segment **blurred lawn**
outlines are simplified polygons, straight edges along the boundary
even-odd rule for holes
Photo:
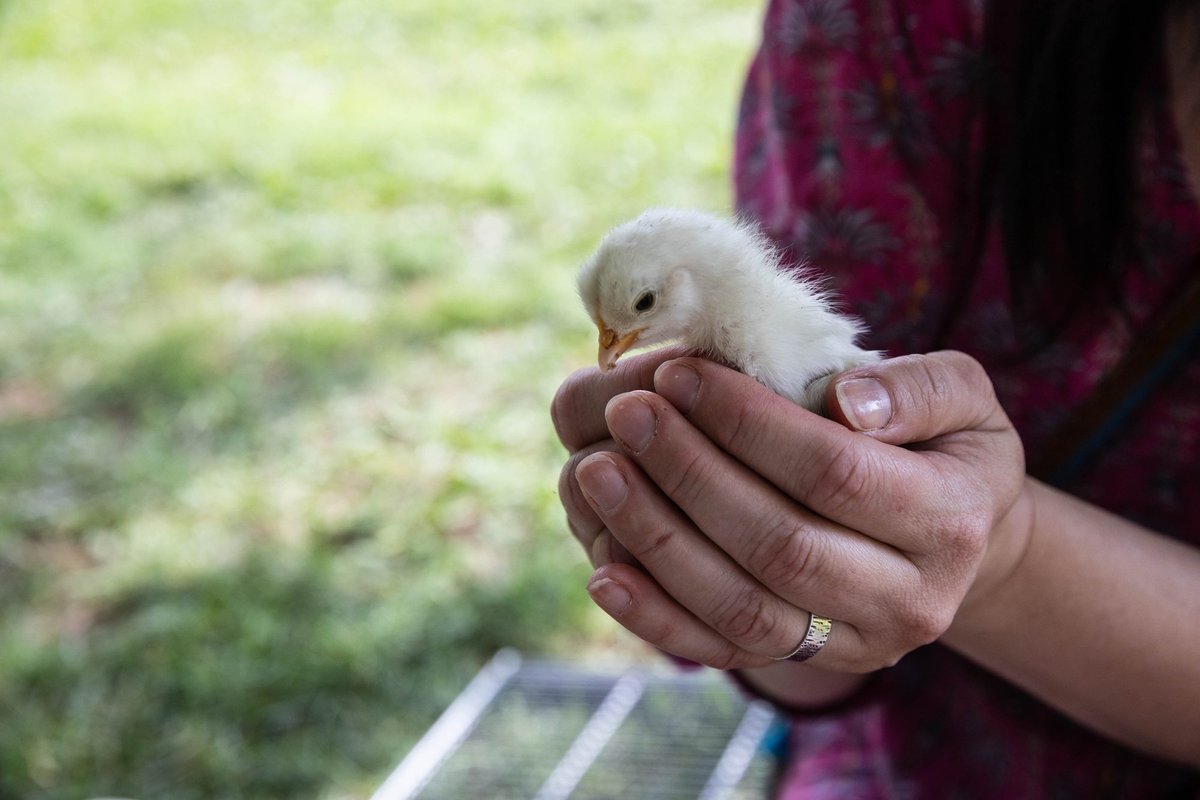
[[[607,227],[653,203],[727,208],[729,143],[738,87],[751,49],[759,4],[750,0],[528,0],[521,2],[390,0],[0,0],[0,797],[334,798],[368,795],[477,667],[500,645],[553,654],[599,653],[625,640],[586,602],[584,558],[565,531],[554,490],[561,457],[545,409],[561,377],[594,358],[593,335],[573,291],[574,267]]]

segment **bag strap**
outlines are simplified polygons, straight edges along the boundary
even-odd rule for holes
[[[1143,331],[1127,354],[1052,437],[1030,466],[1028,473],[1052,485],[1063,486],[1074,480],[1095,455],[1118,433],[1159,384],[1184,362],[1200,340],[1200,263],[1164,312]]]

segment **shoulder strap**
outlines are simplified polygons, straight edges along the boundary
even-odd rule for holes
[[[1148,326],[1122,360],[1052,437],[1030,466],[1029,473],[1040,479],[1058,486],[1069,484],[1102,448],[1112,439],[1158,385],[1185,361],[1200,340],[1200,263],[1164,313]]]

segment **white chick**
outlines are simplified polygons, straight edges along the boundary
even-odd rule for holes
[[[781,272],[778,252],[755,227],[694,210],[652,209],[612,230],[582,267],[577,280],[582,301],[599,330],[599,366],[608,372],[627,349],[677,340],[714,359],[733,366],[779,394],[813,411],[822,410],[826,385],[835,373],[880,359],[879,353],[861,349],[854,343],[864,326],[832,310],[832,297],[806,277]]]

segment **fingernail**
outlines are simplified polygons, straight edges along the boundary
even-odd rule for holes
[[[621,585],[606,577],[597,578],[593,577],[587,587],[590,595],[604,610],[615,615],[620,615],[628,608],[632,600],[631,594]]]
[[[893,411],[890,395],[884,386],[875,378],[859,378],[836,383],[836,393],[840,407],[848,420],[857,430],[864,431],[878,430],[887,426],[891,420]]]
[[[694,368],[677,362],[668,362],[657,368],[654,380],[656,391],[670,402],[683,414],[689,414],[695,403],[701,383],[700,375]]]
[[[607,455],[595,454],[583,460],[576,469],[575,475],[581,489],[587,498],[602,511],[610,511],[623,501],[628,492],[628,488],[623,476]]]
[[[635,453],[643,450],[653,437],[657,423],[656,417],[649,405],[639,398],[619,396],[610,401],[605,414],[610,430],[615,437]]]
[[[601,530],[593,541],[591,551],[591,557],[594,567],[600,567],[608,564],[613,563],[613,538],[607,530]]]

